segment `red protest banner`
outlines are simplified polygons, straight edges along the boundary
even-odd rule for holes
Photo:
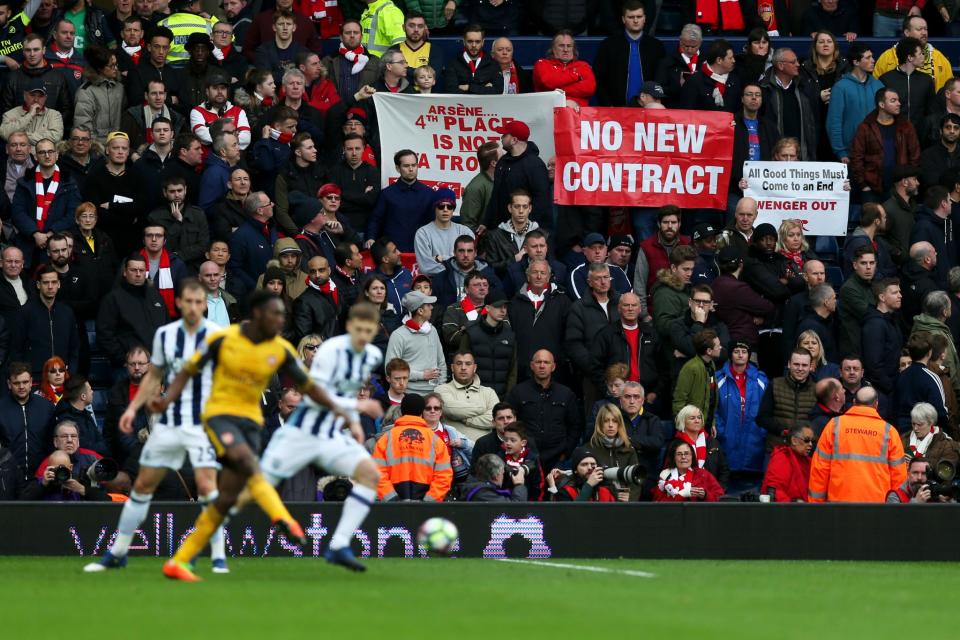
[[[555,201],[562,205],[636,206],[655,207],[672,204],[685,208],[726,208],[734,134],[733,114],[725,112],[623,108],[581,108],[579,113],[569,108],[555,108],[554,113],[556,159]]]

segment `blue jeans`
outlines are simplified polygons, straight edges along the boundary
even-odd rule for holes
[[[873,20],[873,37],[894,38],[900,37],[902,33],[903,23],[903,18],[898,18],[890,17],[874,13]]]

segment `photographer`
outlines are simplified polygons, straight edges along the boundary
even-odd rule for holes
[[[915,457],[909,461],[907,480],[898,488],[889,492],[886,498],[886,503],[918,503],[939,502],[944,503],[956,501],[952,498],[941,495],[932,501],[932,494],[927,475],[930,462],[924,457]]]
[[[80,479],[73,475],[74,465],[70,457],[66,452],[57,450],[47,458],[48,465],[39,480],[30,483],[26,486],[21,494],[21,499],[32,501],[111,501],[104,489],[92,486],[91,480],[84,474]]]
[[[524,502],[528,500],[527,488],[524,483],[525,479],[525,469],[521,466],[513,468],[512,478],[514,485],[512,490],[502,488],[506,469],[506,463],[495,454],[485,454],[478,459],[473,470],[476,480],[468,481],[463,488],[464,500],[476,502]]]
[[[614,467],[621,468],[638,464],[638,457],[626,432],[623,417],[619,409],[614,405],[609,403],[601,406],[597,414],[593,433],[589,443],[590,448],[596,453],[598,460],[602,467],[607,468]],[[639,485],[621,486],[615,483],[612,487],[619,502],[638,501],[641,489]]]
[[[573,501],[614,502],[618,499],[609,488],[603,485],[603,469],[598,466],[596,456],[586,448],[580,447],[573,452],[571,460],[573,470],[572,474],[555,468],[546,476],[547,490],[555,501]]]

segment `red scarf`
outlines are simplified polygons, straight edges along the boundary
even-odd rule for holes
[[[696,71],[698,60],[699,55],[699,51],[692,56],[691,55],[690,61],[688,64],[689,71],[692,73]]]
[[[338,53],[348,61],[352,63],[351,74],[355,75],[361,71],[366,65],[369,59],[365,53],[362,45],[352,49],[347,49],[341,41]]]
[[[702,67],[702,72],[713,81],[716,88],[719,92],[721,96],[725,95],[729,74],[717,74],[710,68],[708,64],[704,63]]]
[[[131,382],[128,388],[128,400],[132,402],[137,393],[139,389],[140,384],[135,384]]]
[[[505,459],[507,466],[517,467],[524,462],[528,453],[528,448],[524,446],[518,454],[510,454],[505,452]],[[501,448],[503,448],[503,444],[501,444]]]
[[[705,432],[701,431],[698,435],[696,442],[695,442],[687,435],[685,431],[679,431],[677,437],[690,445],[695,449],[698,467],[703,468],[706,462],[707,452],[705,436]]]
[[[277,141],[281,144],[286,145],[290,143],[294,137],[292,133],[288,132],[281,132],[278,130],[271,127],[270,130],[270,137]]]
[[[157,272],[157,276],[154,283],[164,301],[170,317],[177,317],[177,311],[175,305],[175,289],[172,276],[169,254],[167,250],[163,249],[160,256],[160,260]],[[145,248],[139,252],[147,264],[149,274],[150,268],[150,260]]]
[[[422,325],[411,318],[404,322],[404,325],[411,329],[414,332],[419,332]]]
[[[468,64],[472,74],[475,74],[479,63],[483,60],[484,54],[482,50],[475,60],[471,58],[464,48],[463,55],[465,60]]]
[[[261,105],[265,107],[269,107],[273,105],[274,99],[273,97],[267,96],[268,97],[264,97],[261,101]]]
[[[60,181],[60,171],[58,165],[55,165],[53,174],[48,188],[44,190],[44,179],[39,166],[35,172],[36,215],[36,225],[38,231],[44,231],[50,207],[56,195]]]
[[[339,308],[339,294],[335,284],[331,279],[322,285],[316,285],[308,276],[305,281],[308,286],[333,299],[335,305]]]
[[[506,92],[509,94],[520,94],[518,76],[518,71],[516,65],[511,61],[509,87]]]
[[[486,311],[485,307],[478,310],[476,307],[468,297],[464,297],[460,304],[461,308],[466,315],[467,319],[471,321],[476,320],[481,316],[486,316]]]
[[[799,270],[802,270],[804,265],[804,259],[803,255],[801,251],[792,252],[785,249],[783,249],[779,252],[793,262]]]
[[[449,449],[450,445],[450,439],[447,430],[443,426],[441,422],[434,431],[434,432],[444,443]]]

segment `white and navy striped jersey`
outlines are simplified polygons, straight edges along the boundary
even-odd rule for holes
[[[312,381],[321,386],[340,408],[356,416],[356,399],[359,391],[382,361],[382,354],[379,348],[369,343],[362,352],[354,352],[348,333],[324,341],[316,353],[310,371]],[[332,438],[342,425],[329,410],[318,405],[309,398],[305,398],[285,423],[284,427],[308,430],[312,434]]]
[[[221,329],[218,324],[204,318],[195,334],[191,335],[187,332],[182,319],[163,326],[156,331],[150,363],[165,372],[164,384],[168,388],[176,376],[197,350],[202,347],[207,336]],[[176,427],[187,426],[198,426],[202,424],[201,417],[204,402],[209,396],[212,384],[212,363],[208,363],[201,372],[187,383],[178,399],[169,405],[167,411],[158,418],[160,424]]]

